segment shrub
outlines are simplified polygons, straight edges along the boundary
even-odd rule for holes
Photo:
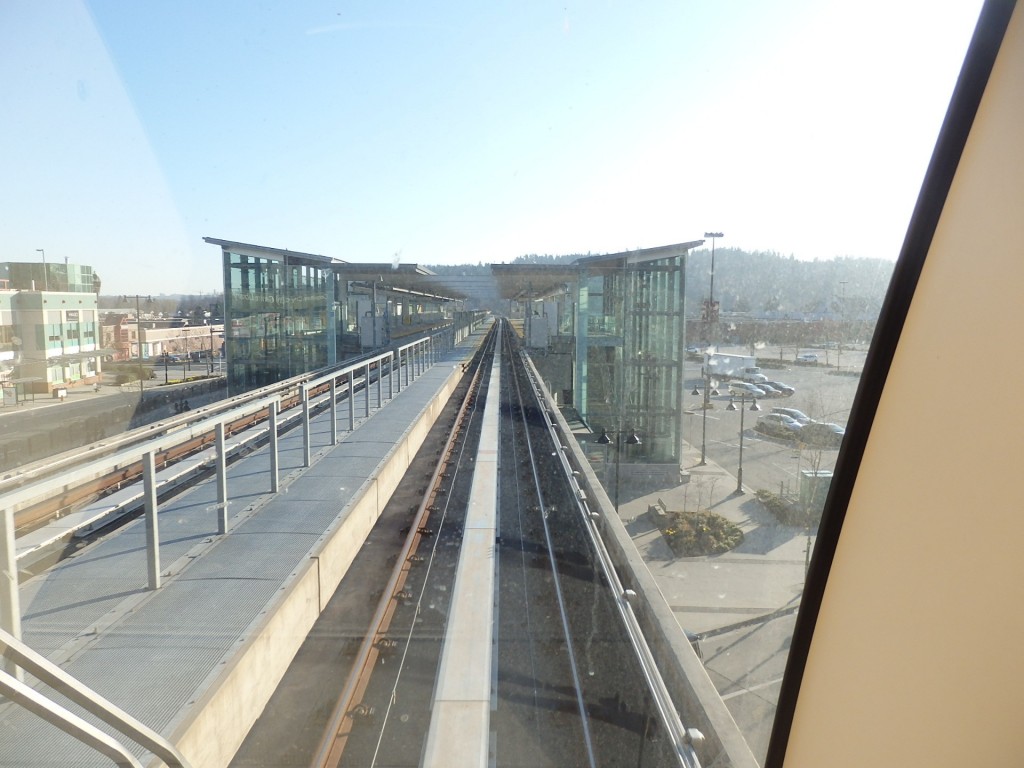
[[[731,550],[743,542],[743,532],[734,524],[719,514],[707,511],[696,512],[670,512],[666,517],[666,522],[662,532],[673,553],[679,556],[695,556],[717,554]]]
[[[755,496],[775,517],[781,524],[789,526],[801,526],[810,525],[816,527],[820,521],[822,509],[813,507],[805,511],[800,504],[795,504],[788,502],[779,496],[769,491],[762,489],[755,492]]]

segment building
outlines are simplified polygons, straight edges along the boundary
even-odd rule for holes
[[[93,270],[90,266],[71,264],[41,264],[3,261],[0,265],[0,383],[3,387],[5,404],[31,394],[46,394],[81,384],[91,384],[99,379],[102,369],[102,357],[110,351],[103,349]]]
[[[137,317],[134,312],[117,312],[105,311],[102,323],[103,344],[112,352],[112,359],[119,362],[138,361],[140,354],[144,360],[159,362],[167,356],[177,357],[184,361],[204,361],[222,356],[223,338],[223,324],[211,318],[205,318],[202,324],[192,324],[185,318],[168,318],[148,316],[144,313]]]
[[[608,465],[630,464],[628,472],[618,473],[639,484],[659,480],[679,482],[683,441],[683,367],[686,335],[684,297],[687,253],[705,241],[696,241],[577,259],[565,265],[491,265],[510,315],[522,314],[524,342],[531,348],[548,385],[564,405],[573,407],[581,419],[606,440],[587,449]]]
[[[443,295],[424,280],[433,273],[416,265],[383,263],[355,264],[321,255],[206,237],[205,242],[221,247],[224,282],[225,331],[224,341],[229,393],[239,393],[340,362],[363,353],[388,347],[399,340],[449,321],[465,296],[454,292]]]
[[[490,265],[491,291],[476,290],[498,298],[502,305],[488,308],[513,317],[522,316],[525,342],[536,353],[550,389],[585,422],[612,441],[599,446],[606,461],[631,463],[630,478],[679,482],[682,451],[683,365],[686,345],[684,299],[686,254],[705,241],[695,241],[606,255],[590,256],[565,264]],[[205,241],[221,248],[224,274],[225,343],[229,392],[237,394],[397,343],[401,338],[451,320],[469,296],[460,290],[459,275],[449,278],[413,264],[351,263],[325,256],[207,237]]]

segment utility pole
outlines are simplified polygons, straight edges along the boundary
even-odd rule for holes
[[[127,303],[132,297],[135,301],[136,311],[136,318],[138,349],[139,376],[140,394],[140,401],[144,400],[144,382],[143,353],[143,346],[141,330],[141,310],[140,305],[142,296],[137,294],[133,296],[122,296],[122,302]],[[147,296],[147,302],[152,302],[152,296]]]

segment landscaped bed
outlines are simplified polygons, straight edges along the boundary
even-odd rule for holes
[[[727,552],[742,543],[744,536],[742,530],[726,518],[716,513],[704,510],[698,511],[670,511],[660,500],[648,510],[649,517],[655,522],[675,556],[684,557],[703,556]]]

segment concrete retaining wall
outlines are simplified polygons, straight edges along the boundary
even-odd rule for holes
[[[295,572],[278,597],[256,621],[235,654],[205,685],[205,690],[169,737],[194,766],[205,768],[226,767],[265,706],[324,607],[330,599],[426,437],[463,376],[462,366],[456,366],[438,391],[378,467],[374,476],[367,480]],[[150,766],[163,765],[157,759]]]

